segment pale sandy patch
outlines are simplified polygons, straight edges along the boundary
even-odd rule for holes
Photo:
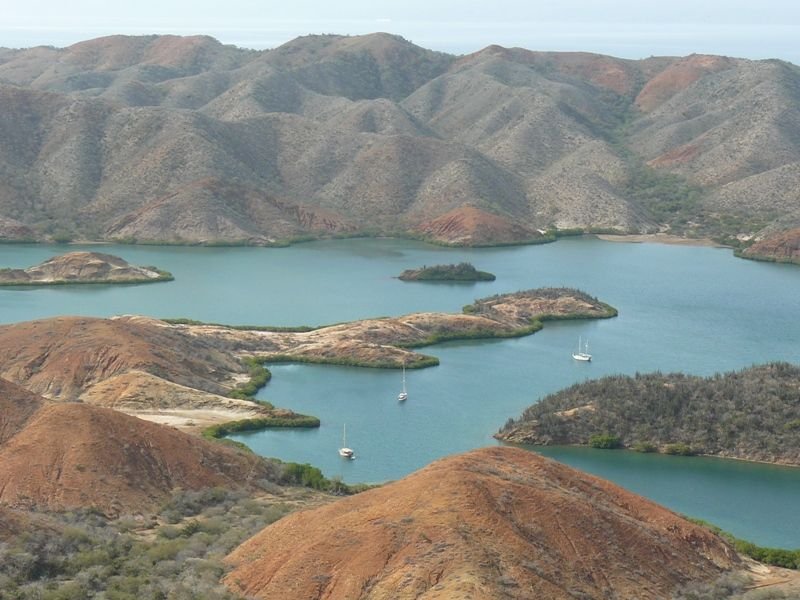
[[[631,243],[658,243],[672,245],[719,247],[726,247],[708,238],[688,238],[672,235],[660,234],[641,234],[625,235],[597,234],[597,238],[605,241]]]

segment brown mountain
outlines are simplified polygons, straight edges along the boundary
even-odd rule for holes
[[[248,371],[238,357],[235,345],[193,334],[181,327],[175,327],[154,319],[130,316],[109,319],[62,317],[0,326],[0,356],[3,363],[0,376],[55,401],[82,401],[90,404],[108,407],[152,421],[193,429],[225,421],[268,416],[291,417],[291,411],[262,405],[246,400],[226,397],[235,386],[249,379]],[[4,417],[0,414],[0,431]]]
[[[224,580],[233,591],[254,598],[330,599],[387,598],[602,598],[659,599],[669,597],[675,588],[690,581],[710,580],[740,565],[740,558],[720,538],[655,504],[609,483],[521,449],[492,447],[440,460],[404,479],[315,510],[293,514],[272,525],[234,551],[228,558],[235,568]]]
[[[94,507],[110,514],[142,511],[164,500],[176,489],[199,489],[218,486],[237,487],[246,486],[267,475],[267,464],[254,455],[238,452],[168,427],[153,424],[109,409],[77,403],[52,403],[0,379],[0,401],[5,419],[6,409],[12,409],[12,421],[4,424],[5,439],[0,440],[0,503],[14,507],[58,509]]]
[[[785,228],[800,223],[800,102],[800,70],[789,63],[697,55],[629,60],[583,53],[536,52],[492,46],[468,56],[456,57],[426,50],[396,36],[374,34],[363,36],[305,36],[271,50],[257,52],[226,46],[204,36],[112,36],[57,49],[0,50],[0,223],[19,224],[0,228],[3,238],[51,235],[187,243],[231,242],[268,244],[303,236],[358,232],[425,235],[437,241],[476,244],[530,240],[532,232],[557,227],[596,227],[636,231],[668,230],[689,234],[752,234],[773,223]],[[470,231],[472,214],[481,214],[479,231]]]
[[[111,377],[136,370],[151,373],[171,382],[218,394],[229,391],[232,377],[243,372],[241,364],[229,354],[220,350],[198,338],[181,334],[179,330],[165,326],[156,320],[140,317],[101,319],[85,317],[60,317],[0,326],[0,376],[50,398],[64,401],[77,400],[81,394],[94,385]]]
[[[72,252],[53,257],[38,265],[24,269],[0,269],[0,284],[27,285],[41,285],[63,283],[125,283],[163,281],[172,278],[170,274],[151,267],[139,267],[131,265],[123,259],[112,255],[94,252]]]

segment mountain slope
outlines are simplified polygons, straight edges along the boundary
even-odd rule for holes
[[[237,359],[198,338],[182,335],[174,329],[160,326],[159,321],[138,317],[99,319],[84,317],[61,317],[0,326],[0,376],[37,393],[63,401],[76,400],[90,387],[113,376],[136,370],[145,371],[175,383],[214,393],[226,393],[230,388],[232,376],[245,371]]]
[[[183,243],[229,242],[271,244],[299,237],[363,232],[417,235],[422,230],[435,241],[452,242],[425,225],[453,211],[476,209],[519,225],[517,232],[504,229],[498,242],[528,241],[534,229],[586,227],[708,235],[758,234],[762,229],[800,225],[800,69],[787,63],[699,55],[628,60],[584,53],[548,53],[494,46],[460,58],[424,49],[396,36],[375,34],[362,36],[310,35],[262,52],[239,49],[202,36],[110,36],[59,49],[0,50],[0,225],[2,239],[61,236]]]
[[[238,452],[168,427],[157,425],[105,408],[76,403],[52,403],[0,378],[0,425],[0,503],[14,507],[58,510],[93,507],[109,514],[134,513],[151,508],[177,489],[200,489],[218,486],[237,488],[255,485],[256,481],[268,475],[269,465],[254,455]]]
[[[468,597],[483,598],[666,598],[678,586],[690,581],[710,580],[741,563],[735,553],[715,535],[644,499],[604,481],[523,450],[495,446],[440,460],[403,479],[312,511],[291,515],[272,525],[235,550],[228,558],[235,568],[224,580],[233,591],[252,597],[277,599],[438,598]]]

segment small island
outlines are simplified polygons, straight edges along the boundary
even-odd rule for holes
[[[35,266],[24,269],[0,269],[0,286],[27,286],[77,284],[116,284],[145,283],[174,280],[172,274],[152,266],[142,267],[131,265],[123,259],[109,254],[78,251],[53,257]]]
[[[404,281],[494,281],[496,278],[494,274],[478,270],[471,264],[467,262],[463,262],[458,264],[427,266],[417,269],[409,269],[402,272],[398,278]]]
[[[578,384],[548,396],[525,410],[519,419],[510,419],[495,437],[506,442],[534,445],[586,445],[603,449],[624,448],[644,452],[684,455],[700,454],[754,461],[800,466],[800,367],[784,363],[773,363],[710,377],[656,373],[631,376],[611,376]]]

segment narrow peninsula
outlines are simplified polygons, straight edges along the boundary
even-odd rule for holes
[[[37,265],[24,269],[0,269],[0,285],[9,286],[29,286],[75,284],[114,284],[145,283],[174,280],[172,274],[155,267],[141,267],[132,265],[120,257],[102,253],[78,251],[56,256]]]
[[[464,307],[462,314],[436,313],[415,313],[398,317],[361,320],[304,331],[276,331],[236,328],[217,325],[174,325],[217,346],[264,363],[279,362],[308,362],[370,367],[399,368],[405,364],[409,369],[437,365],[439,359],[418,353],[412,349],[452,340],[519,337],[534,333],[543,327],[543,322],[550,320],[607,318],[617,316],[616,309],[581,291],[568,288],[539,288],[484,298]]]
[[[706,378],[678,373],[668,374],[655,373],[632,376],[611,376],[578,384],[548,396],[525,410],[519,419],[509,421],[495,437],[503,441],[534,445],[589,445],[601,448],[627,448],[640,451],[687,455],[700,454],[754,461],[800,466],[800,367],[784,363],[773,363]]]
[[[494,281],[497,277],[491,273],[477,270],[473,265],[467,262],[463,262],[458,264],[427,266],[417,269],[409,269],[402,272],[398,278],[403,281],[434,281],[461,282]]]

